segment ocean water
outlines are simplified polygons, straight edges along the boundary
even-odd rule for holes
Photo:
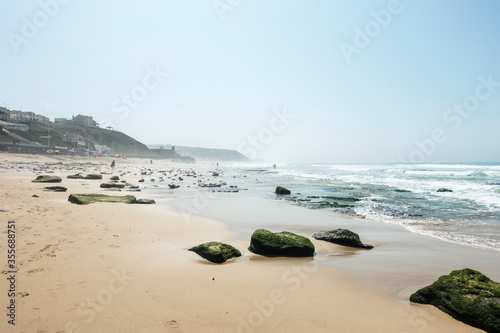
[[[268,166],[250,166],[222,167],[224,178],[233,185],[248,189],[248,194],[266,197],[270,200],[281,200],[290,204],[303,206],[312,209],[323,209],[402,226],[414,232],[469,246],[500,250],[500,163],[461,164],[380,164],[376,165],[314,164],[279,165],[275,168]],[[288,196],[278,196],[272,193],[277,185],[283,186],[291,190],[292,194]],[[438,192],[438,189],[448,189],[452,192]]]

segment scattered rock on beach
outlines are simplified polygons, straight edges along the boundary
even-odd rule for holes
[[[83,179],[83,176],[80,174],[75,174],[73,175],[68,175],[67,178],[70,179]]]
[[[283,187],[279,186],[277,186],[275,192],[276,194],[280,195],[284,195],[291,194],[291,191]]]
[[[249,250],[257,254],[273,256],[303,257],[308,256],[314,256],[315,247],[308,238],[285,231],[284,232],[274,233],[264,229],[257,229],[252,235]]]
[[[110,177],[110,180],[113,181],[119,181],[120,180],[119,176],[115,176],[117,175]]]
[[[461,321],[469,325],[482,329],[488,332],[500,332],[500,283],[491,280],[480,272],[467,268],[460,270],[453,271],[448,275],[442,276],[435,282],[429,286],[423,288],[411,295],[410,300],[412,302],[432,305],[447,313],[456,319]]]
[[[441,188],[436,191],[438,192],[453,192],[453,190],[445,188]]]
[[[58,183],[62,181],[62,179],[61,178],[57,176],[41,175],[34,180],[31,181],[33,182],[52,183]]]
[[[319,240],[323,240],[329,242],[341,245],[359,248],[372,249],[373,247],[372,245],[364,244],[360,241],[359,235],[347,229],[337,229],[330,231],[322,231],[315,233],[312,237]]]
[[[83,177],[82,178],[84,179],[99,180],[103,178],[101,174],[89,174]]]
[[[241,256],[241,252],[232,246],[224,243],[218,242],[207,242],[191,248],[190,247],[189,251],[193,251],[202,257],[212,262],[217,263],[223,263],[229,259]]]
[[[155,200],[151,199],[137,199],[135,202],[135,204],[154,204],[156,203]]]
[[[116,183],[101,183],[100,186],[100,188],[124,188],[125,186],[124,184]]]
[[[50,186],[48,187],[44,187],[45,192],[46,191],[61,192],[66,192],[67,190],[67,188],[63,186]]]
[[[130,204],[136,202],[136,197],[131,195],[121,196],[115,196],[100,194],[71,194],[68,199],[71,203],[82,205],[98,202],[126,203]]]

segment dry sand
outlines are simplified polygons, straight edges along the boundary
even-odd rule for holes
[[[339,332],[480,332],[455,320],[431,306],[414,305],[353,280],[348,271],[329,265],[320,265],[327,252],[338,251],[339,247],[314,240],[319,255],[315,258],[267,258],[248,253],[248,238],[239,231],[229,229],[228,225],[214,219],[192,216],[188,223],[180,214],[161,205],[133,205],[102,203],[80,206],[69,203],[66,199],[70,193],[101,192],[98,180],[68,180],[60,173],[68,193],[43,192],[44,184],[32,183],[35,173],[21,169],[6,169],[14,162],[36,161],[40,164],[54,159],[38,156],[19,156],[0,154],[0,191],[2,212],[0,252],[2,275],[0,286],[1,317],[0,332]],[[16,221],[17,247],[16,326],[7,324],[8,291],[6,252],[7,221]],[[212,240],[227,242],[242,250],[243,257],[222,265],[208,263],[187,249],[193,245]],[[130,160],[131,164],[143,162]]]

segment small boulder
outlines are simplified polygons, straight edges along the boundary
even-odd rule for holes
[[[257,254],[272,256],[303,257],[314,255],[315,248],[311,241],[306,237],[300,236],[286,231],[277,233],[274,233],[264,229],[257,229],[252,235],[249,250]]]
[[[101,180],[103,178],[101,174],[89,174],[81,178],[84,179],[97,180]]]
[[[83,179],[83,176],[80,174],[75,174],[73,175],[68,175],[67,178],[70,179]]]
[[[368,249],[372,249],[373,247],[372,245],[364,244],[360,241],[359,235],[347,229],[337,229],[330,231],[322,231],[315,233],[312,237],[318,240],[322,240],[333,243],[346,246]]]
[[[436,191],[438,192],[453,192],[453,190],[445,188],[441,188]]]
[[[241,252],[232,246],[224,243],[218,242],[207,242],[191,248],[190,247],[189,251],[193,251],[202,257],[214,263],[223,263],[229,259],[241,256]]]
[[[62,179],[61,178],[57,176],[41,175],[34,180],[32,180],[32,182],[51,183],[58,183],[62,181]]]
[[[410,296],[410,301],[416,303],[432,305],[447,313],[456,319],[470,325],[489,332],[500,332],[500,283],[491,280],[480,272],[467,268],[460,270],[453,271],[448,275],[439,277],[437,281],[430,285],[419,290]]]
[[[119,176],[115,176],[117,175],[110,177],[110,180],[113,181],[119,181],[120,180]]]
[[[137,204],[154,204],[156,203],[155,200],[151,199],[138,199],[134,202]]]
[[[67,188],[63,186],[50,186],[48,187],[44,187],[45,192],[46,191],[61,192],[66,192],[67,190]]]
[[[276,194],[281,195],[286,195],[291,194],[291,191],[283,187],[279,186],[277,186],[275,192]]]
[[[125,186],[124,184],[116,183],[101,183],[100,186],[100,188],[124,188]]]

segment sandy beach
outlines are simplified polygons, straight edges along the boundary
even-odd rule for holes
[[[172,191],[171,197],[157,198],[157,205],[132,205],[113,203],[98,203],[82,206],[67,202],[70,193],[104,193],[97,180],[67,179],[68,174],[106,172],[103,179],[131,170],[125,177],[129,183],[138,184],[141,168],[148,167],[143,160],[120,160],[114,173],[109,168],[110,159],[82,159],[2,154],[0,158],[1,228],[0,254],[3,279],[0,284],[2,311],[0,332],[311,332],[482,332],[452,318],[434,307],[411,304],[407,299],[411,293],[453,270],[468,267],[479,270],[494,280],[500,281],[499,252],[466,247],[411,233],[400,227],[251,198],[243,193],[218,195],[194,215],[178,211],[179,204],[168,204],[179,193],[184,197],[181,202],[193,202],[194,194]],[[267,226],[269,220],[282,218],[285,229],[308,237],[316,231],[347,227],[359,233],[366,242],[376,246],[372,251],[356,250],[311,239],[316,247],[315,258],[266,258],[247,251],[252,230]],[[16,326],[8,324],[8,311],[7,221],[16,221]],[[207,241],[222,241],[237,247],[244,256],[220,265],[210,263],[186,249]],[[36,176],[49,171],[63,178],[61,184],[69,189],[64,193],[42,191],[45,184],[31,182]],[[140,198],[152,197],[145,192],[112,192],[117,195],[133,194]],[[156,160],[154,167],[175,168]]]

